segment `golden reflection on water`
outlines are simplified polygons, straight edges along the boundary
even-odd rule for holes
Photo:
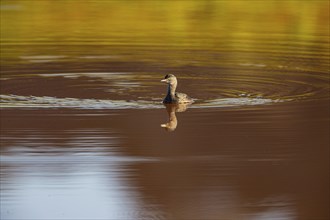
[[[95,44],[101,43],[120,44],[131,38],[131,44],[141,44],[145,45],[163,43],[164,39],[169,43],[188,44],[199,38],[199,42],[195,42],[195,46],[210,47],[222,38],[235,39],[235,36],[244,36],[250,39],[257,38],[256,33],[264,33],[268,38],[270,34],[276,34],[291,33],[301,38],[315,36],[323,31],[328,23],[328,1],[288,1],[284,2],[272,1],[259,2],[253,1],[141,1],[136,2],[128,1],[100,1],[96,0],[80,1],[40,1],[36,0],[22,1],[3,0],[1,4],[1,22],[2,26],[1,39],[7,43],[13,42],[20,43],[34,42],[39,43],[87,43],[91,41]]]
[[[36,54],[41,53],[43,49],[34,45],[75,45],[81,48],[87,45],[101,45],[122,46],[110,52],[112,56],[130,53],[126,59],[134,60],[138,59],[155,59],[153,51],[147,52],[142,48],[151,47],[178,47],[182,49],[195,49],[229,51],[236,50],[250,50],[262,52],[271,50],[278,51],[279,49],[289,52],[293,49],[288,45],[294,41],[300,42],[309,39],[303,43],[303,47],[309,47],[321,40],[328,43],[327,34],[329,22],[328,1],[206,1],[100,1],[96,0],[86,1],[15,1],[3,0],[1,4],[1,45],[31,45],[11,53],[5,54],[5,56],[23,55],[27,50]],[[178,60],[205,62],[211,62],[207,56],[200,59],[194,59],[187,54],[169,54]],[[170,59],[166,54],[156,53],[158,60]],[[77,55],[86,53],[83,48],[71,52]],[[132,51],[123,46],[141,46]],[[62,55],[62,51],[55,51],[51,53]],[[321,54],[326,54],[328,50],[323,50]],[[97,50],[90,53],[97,54]],[[151,52],[153,56],[147,55]]]

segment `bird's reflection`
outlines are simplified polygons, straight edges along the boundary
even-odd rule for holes
[[[171,132],[175,130],[178,124],[178,121],[176,116],[176,112],[182,112],[186,111],[188,107],[191,104],[164,104],[164,105],[166,108],[169,118],[168,122],[164,124],[161,124],[161,127],[165,128],[167,132],[168,131]]]

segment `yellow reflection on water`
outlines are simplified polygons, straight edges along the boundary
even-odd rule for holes
[[[256,39],[262,36],[290,34],[297,35],[301,38],[310,37],[317,35],[327,35],[329,30],[329,1],[166,1],[106,1],[94,0],[88,1],[44,0],[15,1],[3,0],[1,4],[1,44],[16,43],[79,44],[83,43],[119,45],[129,43],[135,45],[151,45],[164,44],[200,47],[213,47],[224,38],[238,38]]]

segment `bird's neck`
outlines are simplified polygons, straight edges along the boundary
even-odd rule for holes
[[[173,100],[175,97],[176,85],[170,85],[169,83],[168,88],[167,96],[170,96]]]

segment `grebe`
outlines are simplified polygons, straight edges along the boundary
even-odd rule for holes
[[[164,99],[163,102],[165,104],[171,104],[188,103],[192,103],[193,101],[194,100],[187,95],[183,93],[180,93],[176,92],[177,82],[177,78],[172,74],[167,74],[161,82],[164,82],[168,84],[168,88],[167,95]]]

